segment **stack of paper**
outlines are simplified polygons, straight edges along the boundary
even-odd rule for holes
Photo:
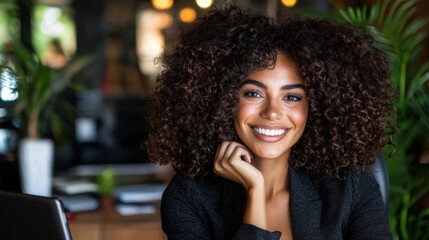
[[[97,193],[98,191],[98,186],[94,183],[84,180],[70,180],[58,178],[56,178],[53,182],[53,186],[56,190],[68,195],[78,194],[89,193]]]
[[[121,186],[115,189],[115,197],[119,202],[124,203],[140,203],[160,201],[164,190],[166,186],[163,184],[140,184],[136,185]]]
[[[68,211],[73,212],[90,211],[95,210],[99,208],[99,201],[95,198],[88,195],[76,195],[74,196],[54,196],[56,197],[62,201],[64,206]]]
[[[163,184],[140,184],[136,185],[132,185],[122,186],[118,187],[115,191],[115,197],[118,203],[116,205],[116,210],[122,215],[126,215],[145,214],[152,213],[156,212],[166,186]]]
[[[117,204],[116,207],[116,211],[117,209],[118,213],[125,216],[129,215],[144,214],[148,214],[155,213],[157,209],[157,207],[153,205],[146,205],[128,204]]]

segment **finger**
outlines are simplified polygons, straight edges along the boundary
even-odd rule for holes
[[[228,161],[231,157],[236,148],[240,145],[239,144],[235,142],[229,142],[229,143],[225,150],[224,155],[224,159],[222,159]]]
[[[236,144],[236,148],[238,148],[242,149],[241,154],[240,156],[239,154],[240,159],[250,164],[252,163],[253,155],[250,151],[245,145],[238,143]]]
[[[233,173],[234,177],[236,178],[238,182],[246,187],[247,186],[254,185],[254,181],[257,180],[259,175],[260,175],[260,171],[258,170],[247,162],[241,160],[241,156],[243,156],[243,158],[250,159],[251,155],[247,149],[248,148],[242,148],[241,146],[237,146],[230,158],[229,167],[229,172]]]
[[[224,157],[226,148],[227,148],[230,143],[230,142],[225,141],[221,143],[218,147],[215,157],[215,162],[220,160]]]
[[[237,173],[233,172],[233,168],[230,166],[225,167],[220,165],[221,164],[216,164],[213,170],[216,175],[223,177],[228,179],[239,183],[241,182],[239,178],[237,177]]]
[[[239,146],[246,150],[249,154],[248,157],[249,155],[250,160],[254,158],[254,155],[253,154],[248,147],[240,143],[237,143]]]
[[[214,171],[217,175],[222,176],[236,182],[241,182],[238,176],[240,176],[233,167],[232,167],[230,162],[229,162],[232,155],[236,148],[241,148],[241,144],[239,144],[235,142],[231,142],[225,141],[218,147],[218,151],[214,167]],[[237,159],[235,160],[241,161],[240,157],[237,154],[232,157]]]
[[[224,143],[225,142],[223,142],[219,144],[216,151],[215,155],[216,157],[219,153]]]
[[[244,154],[246,155],[242,156],[244,160],[245,161],[250,164],[252,164],[252,158],[250,154]]]
[[[225,169],[227,169],[229,164],[228,161],[234,149],[234,143],[232,142],[224,142],[222,148],[219,152],[219,155],[217,160],[216,160],[219,165],[218,167],[222,169],[221,171],[225,171]]]
[[[235,149],[230,158],[230,161],[238,160],[243,161],[249,163],[251,163],[251,155],[247,148],[241,147],[243,146],[237,145]]]
[[[225,156],[225,152],[227,148],[231,143],[232,142],[224,141],[218,147],[217,152],[215,157],[214,166],[214,172],[218,175],[223,175],[225,171],[224,168],[224,163],[223,163]]]
[[[214,173],[218,175],[243,184],[243,178],[242,180],[243,175],[242,171],[248,171],[249,169],[246,170],[247,167],[243,165],[243,161],[250,163],[251,161],[251,152],[243,145],[239,143],[235,142],[228,142],[224,141],[218,148],[214,166]]]

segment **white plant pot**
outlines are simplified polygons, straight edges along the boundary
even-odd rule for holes
[[[23,139],[20,141],[19,152],[19,161],[21,176],[21,184],[23,193],[44,196],[51,196],[52,192],[53,159],[54,151],[54,144],[52,140],[48,139]]]

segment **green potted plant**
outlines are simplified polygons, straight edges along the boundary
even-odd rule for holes
[[[67,121],[72,115],[73,108],[71,104],[63,98],[62,94],[66,88],[75,86],[72,79],[76,74],[96,58],[93,56],[88,56],[70,61],[67,65],[60,69],[55,70],[43,65],[40,58],[18,41],[14,41],[9,54],[9,62],[0,66],[0,87],[10,89],[11,93],[18,95],[13,104],[12,118],[19,120],[21,137],[18,154],[21,173],[22,186],[23,192],[32,194],[43,195],[51,195],[52,170],[54,151],[54,142],[46,136],[50,133],[56,136],[60,136],[68,126]]]
[[[422,41],[428,35],[424,27],[429,21],[429,17],[416,18],[417,0],[387,0],[379,1],[368,9],[366,7],[344,10],[340,10],[340,13],[345,20],[353,24],[366,27],[373,36],[378,47],[388,53],[391,66],[391,80],[396,87],[398,96],[395,100],[397,111],[397,117],[396,122],[400,129],[394,137],[394,143],[396,150],[392,157],[385,153],[389,175],[390,185],[389,221],[394,239],[429,239],[429,231],[428,224],[429,208],[417,210],[418,200],[429,191],[429,165],[419,162],[423,144],[429,135],[429,93],[428,89],[429,71],[429,62],[422,63],[420,59],[423,48]],[[393,148],[386,149],[386,153],[391,152]]]
[[[111,166],[106,168],[97,176],[96,180],[99,190],[101,207],[105,209],[109,209],[113,207],[114,203],[114,199],[113,195],[116,185],[116,179],[114,170]]]

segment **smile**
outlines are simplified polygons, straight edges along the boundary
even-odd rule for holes
[[[258,128],[254,127],[253,129],[258,133],[263,135],[270,136],[277,136],[281,135],[286,132],[286,129],[270,129]]]
[[[289,132],[289,128],[286,128],[278,126],[274,127],[275,126],[266,126],[268,127],[260,126],[250,126],[252,129],[255,136],[260,140],[264,142],[271,143],[277,142],[284,138],[287,134]]]

